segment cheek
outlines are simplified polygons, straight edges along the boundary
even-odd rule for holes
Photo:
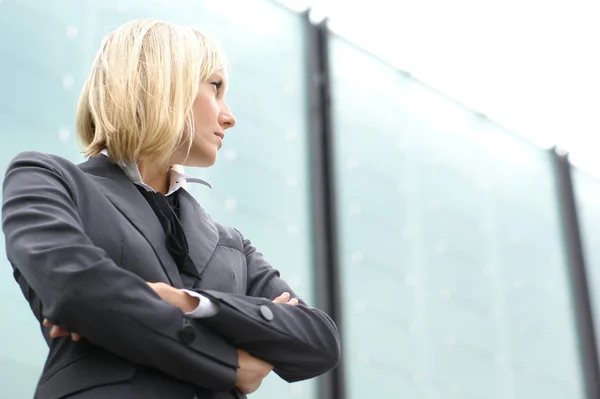
[[[192,107],[194,114],[204,117],[214,112],[218,107],[217,99],[215,98],[214,94],[210,93],[211,94],[202,94],[196,97]]]

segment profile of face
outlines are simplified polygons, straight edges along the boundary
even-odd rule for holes
[[[218,72],[205,82],[201,83],[196,97],[193,103],[192,110],[194,125],[193,141],[187,159],[184,160],[187,150],[187,145],[183,145],[175,154],[177,159],[173,159],[173,163],[196,167],[205,167],[212,166],[216,161],[218,152],[223,144],[226,130],[235,125],[235,119],[226,102],[227,76],[224,72]]]

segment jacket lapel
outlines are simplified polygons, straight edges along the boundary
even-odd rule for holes
[[[216,225],[208,215],[196,201],[194,197],[185,189],[180,189],[179,192],[180,217],[183,229],[185,233],[189,248],[189,255],[196,266],[200,275],[208,263],[216,249],[219,239],[219,235]]]
[[[98,187],[109,200],[147,240],[154,250],[171,285],[177,288],[183,288],[182,280],[176,265],[166,246],[166,238],[161,225],[148,203],[119,166],[111,163],[106,156],[100,156],[92,158],[79,166],[83,171],[91,175],[98,184]]]

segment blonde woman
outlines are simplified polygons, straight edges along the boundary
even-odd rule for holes
[[[228,79],[224,54],[215,42],[197,29],[154,20],[129,22],[108,35],[101,45],[81,94],[77,115],[77,132],[88,160],[80,166],[54,155],[32,152],[21,153],[10,163],[4,180],[2,214],[7,254],[20,287],[40,323],[50,351],[36,390],[37,399],[155,398],[242,398],[255,391],[271,370],[289,382],[313,378],[335,367],[341,354],[336,324],[323,312],[304,304],[239,231],[214,223],[182,185],[206,183],[170,166],[208,167],[214,164],[224,139],[236,122],[225,101]]]

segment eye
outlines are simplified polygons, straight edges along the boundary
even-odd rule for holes
[[[213,85],[216,87],[216,91],[218,95],[223,84],[223,81],[214,81],[216,82],[211,82],[211,85]]]

